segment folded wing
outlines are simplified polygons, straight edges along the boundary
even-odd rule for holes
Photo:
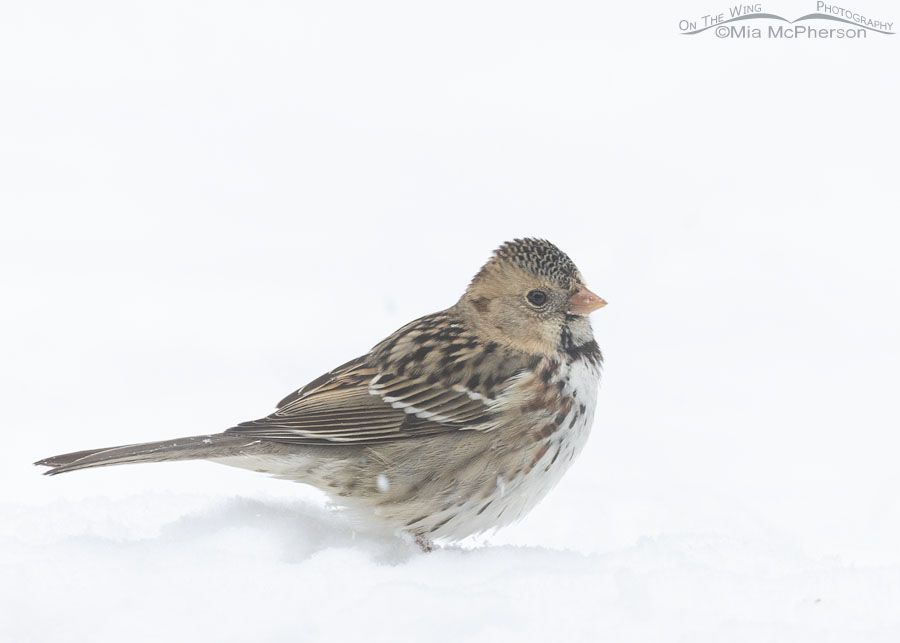
[[[380,371],[369,363],[368,355],[345,364],[315,380],[283,400],[275,413],[261,419],[243,423],[225,432],[231,434],[240,434],[277,442],[303,444],[366,444],[418,437],[456,430],[490,428],[494,419],[494,401],[459,385],[432,381],[424,377],[410,377]]]

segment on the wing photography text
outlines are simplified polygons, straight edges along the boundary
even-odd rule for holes
[[[893,22],[882,17],[872,17],[858,11],[818,0],[814,12],[793,19],[765,10],[762,3],[732,5],[725,11],[706,14],[695,18],[687,18],[679,21],[679,29],[683,35],[699,35],[711,31],[718,39],[774,39],[797,40],[827,40],[866,39],[873,36],[877,37],[894,35]]]

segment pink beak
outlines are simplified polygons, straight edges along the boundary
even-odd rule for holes
[[[589,290],[584,285],[579,285],[577,290],[569,299],[569,312],[575,314],[586,315],[606,305],[607,302]]]

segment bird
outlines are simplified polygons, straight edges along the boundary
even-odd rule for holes
[[[522,518],[548,493],[583,449],[593,424],[603,360],[587,316],[607,303],[589,290],[571,258],[545,239],[525,238],[502,243],[492,254],[454,305],[406,324],[364,354],[320,376],[285,397],[268,417],[238,424],[220,433],[60,454],[39,461],[49,475],[112,465],[202,459],[315,486],[366,528],[414,540],[424,551],[477,534],[490,533]]]

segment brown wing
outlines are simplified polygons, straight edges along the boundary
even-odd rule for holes
[[[302,444],[366,444],[422,436],[468,428],[489,428],[494,418],[493,400],[468,390],[457,384],[434,382],[422,377],[412,378],[380,371],[371,365],[367,355],[347,363],[311,382],[281,401],[276,412],[262,419],[243,423],[226,431],[272,441]]]

